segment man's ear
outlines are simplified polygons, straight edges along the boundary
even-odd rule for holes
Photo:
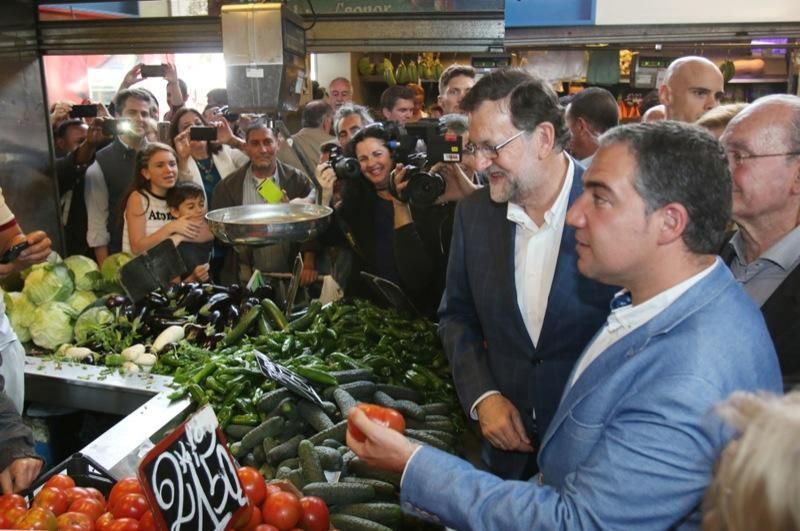
[[[682,237],[689,222],[689,217],[688,212],[682,204],[678,203],[670,203],[659,209],[659,213],[661,220],[659,229],[658,244],[668,244]]]
[[[670,105],[672,97],[671,90],[666,82],[659,87],[658,92],[659,100],[661,104],[666,105]]]
[[[381,111],[382,114],[386,120],[389,120],[390,118],[391,110],[387,110],[386,108],[382,108]]]

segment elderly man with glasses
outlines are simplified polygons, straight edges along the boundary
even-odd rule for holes
[[[788,95],[774,95],[761,98],[749,106],[731,121],[720,139],[727,154],[733,181],[733,197],[732,218],[738,228],[720,253],[737,279],[760,307],[777,352],[786,389],[800,383],[800,246],[800,132],[800,97]]]
[[[489,176],[489,185],[460,201],[456,211],[445,292],[439,310],[441,339],[450,361],[459,398],[468,415],[479,422],[483,440],[482,458],[493,473],[508,479],[528,479],[536,470],[537,437],[548,428],[575,360],[606,318],[614,289],[581,276],[577,268],[574,229],[565,225],[566,211],[581,193],[583,168],[563,151],[569,134],[555,93],[545,83],[520,70],[508,69],[490,73],[476,83],[459,105],[470,117],[467,151],[474,154],[476,169]]]

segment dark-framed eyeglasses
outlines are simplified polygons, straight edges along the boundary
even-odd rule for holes
[[[735,150],[726,150],[725,153],[730,164],[734,167],[739,167],[746,161],[750,159],[773,157],[781,157],[796,156],[800,155],[800,151],[779,153],[755,154],[742,153]]]
[[[469,141],[464,147],[464,152],[474,155],[480,153],[483,157],[491,159],[495,158],[499,155],[499,151],[526,132],[525,130],[522,130],[505,140],[494,146],[487,145],[485,144],[477,145]]]

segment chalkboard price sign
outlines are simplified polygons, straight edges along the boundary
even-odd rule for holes
[[[227,448],[216,418],[212,409],[207,405],[182,424],[150,451],[143,459],[138,470],[138,476],[154,514],[157,525],[162,531],[211,531],[224,528],[238,510],[248,503],[236,473],[236,466]]]

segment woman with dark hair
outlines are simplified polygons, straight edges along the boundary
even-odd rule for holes
[[[360,164],[361,176],[344,182],[341,206],[336,213],[338,227],[342,230],[355,255],[353,267],[345,287],[345,293],[350,296],[369,297],[373,295],[359,273],[364,271],[397,283],[421,313],[433,317],[443,290],[446,265],[446,250],[450,237],[442,234],[443,211],[453,206],[437,205],[425,208],[411,206],[389,193],[389,178],[395,178],[400,196],[407,185],[404,181],[406,170],[395,158],[394,143],[390,132],[381,124],[372,124],[359,131],[347,147]]]
[[[192,181],[202,186],[206,196],[206,204],[210,204],[215,186],[229,174],[246,164],[250,160],[244,153],[230,146],[240,146],[243,141],[233,135],[226,121],[209,123],[198,110],[190,108],[182,108],[175,113],[170,125],[170,135],[178,157],[179,179]],[[207,127],[215,127],[217,131],[217,141],[207,141],[191,140],[189,129],[194,126]]]

